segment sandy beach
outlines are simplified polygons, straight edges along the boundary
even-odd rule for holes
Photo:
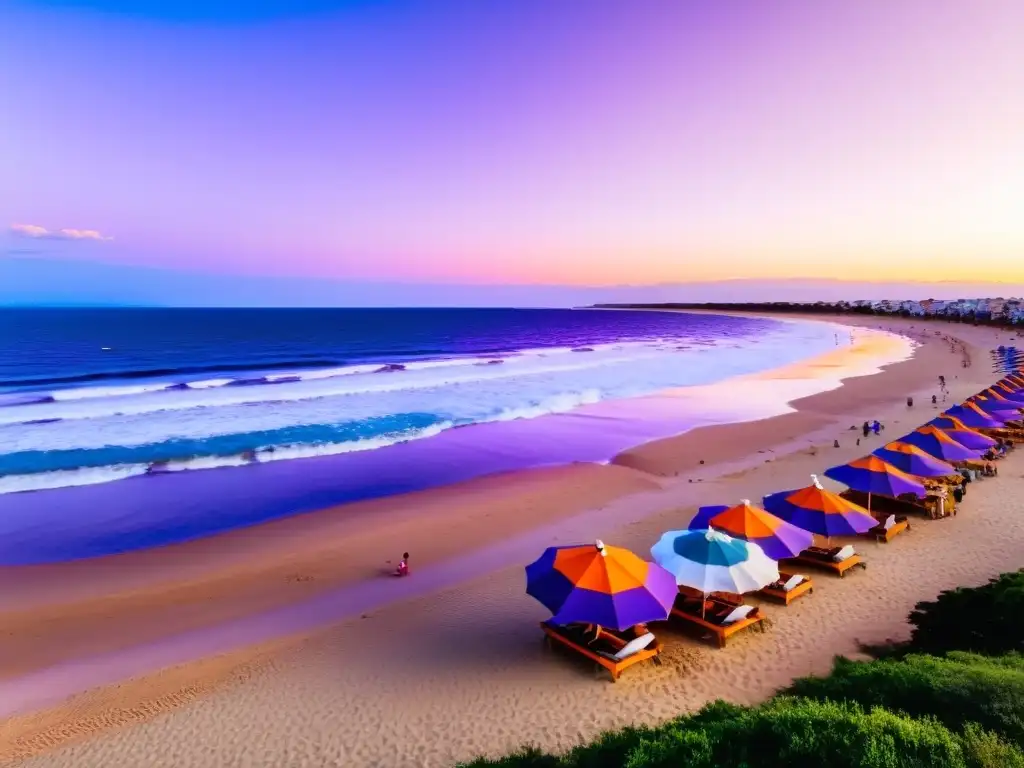
[[[542,607],[524,594],[522,566],[551,544],[599,538],[645,555],[662,530],[684,527],[700,504],[733,502],[808,483],[810,474],[865,454],[933,417],[942,406],[938,375],[951,385],[946,408],[995,380],[987,352],[1011,335],[998,329],[885,318],[829,318],[868,330],[890,330],[918,342],[913,358],[792,403],[792,414],[702,429],[628,450],[607,465],[584,464],[494,476],[420,493],[336,507],[180,545],[81,562],[0,569],[0,579],[18,585],[0,598],[0,762],[29,766],[445,766],[480,754],[499,755],[528,742],[559,750],[610,727],[661,720],[719,697],[743,703],[757,702],[798,675],[826,671],[835,654],[857,655],[858,644],[903,636],[908,609],[949,586],[979,583],[1000,572],[1020,567],[1024,546],[1024,457],[1008,457],[997,479],[973,484],[957,518],[913,521],[913,530],[888,544],[857,543],[870,567],[843,580],[818,575],[815,594],[786,608],[769,606],[770,632],[738,637],[721,652],[664,626],[665,666],[632,668],[616,686],[595,679],[590,669],[544,651],[536,622],[546,617]],[[744,386],[779,386],[820,372],[858,370],[891,341],[880,335],[846,350],[750,378]],[[413,553],[413,577],[402,581],[385,576],[404,548]],[[861,422],[880,419],[886,430],[857,444]]]

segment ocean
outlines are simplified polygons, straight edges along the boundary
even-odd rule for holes
[[[76,558],[178,541],[329,504],[415,490],[493,472],[575,461],[607,461],[624,448],[703,424],[745,418],[726,405],[672,418],[595,420],[595,410],[613,417],[615,404],[670,388],[706,384],[795,362],[849,342],[828,324],[675,313],[585,310],[439,309],[315,310],[12,309],[0,311],[0,542],[0,563]],[[114,507],[71,525],[56,509]],[[43,517],[67,536],[34,536]]]

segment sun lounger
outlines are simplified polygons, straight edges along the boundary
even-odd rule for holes
[[[899,534],[906,530],[910,530],[910,524],[904,516],[889,515],[886,519],[877,526],[868,531],[863,535],[874,537],[877,541],[886,543]]]
[[[764,617],[759,608],[755,606],[712,598],[705,600],[694,600],[690,595],[680,594],[671,612],[672,616],[705,630],[714,637],[719,648],[725,647],[727,638],[749,627],[757,626],[764,631]]]
[[[915,498],[900,499],[874,494],[871,498],[870,508],[873,514],[878,514],[904,516],[917,515],[921,516],[934,517],[924,500]],[[841,493],[840,497],[864,507],[868,507],[868,494],[858,491],[848,490]]]
[[[629,667],[647,660],[653,660],[655,664],[660,664],[658,656],[663,648],[653,634],[649,633],[628,641],[611,632],[603,630],[596,640],[588,642],[584,631],[575,627],[558,626],[547,622],[541,622],[540,626],[544,632],[547,643],[552,647],[558,646],[570,650],[607,670],[610,674],[613,682],[617,680],[623,671]]]
[[[696,601],[698,605],[703,601],[707,599],[713,601],[718,604],[736,606],[744,604],[744,598],[739,594],[723,592],[714,592],[706,596],[700,591],[684,586],[679,586],[678,590],[680,594],[689,601]]]
[[[859,566],[866,569],[867,565],[853,550],[852,546],[848,545],[842,548],[837,547],[829,549],[814,547],[808,548],[795,557],[781,561],[780,564],[789,567],[807,566],[831,571],[842,577],[851,569]]]
[[[794,600],[806,594],[813,592],[813,583],[810,578],[802,575],[780,572],[780,579],[756,593],[765,598],[788,605]]]

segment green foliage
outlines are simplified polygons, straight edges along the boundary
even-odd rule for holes
[[[786,693],[815,699],[854,702],[866,707],[882,707],[916,717],[934,716],[951,730],[959,731],[964,723],[973,722],[1024,748],[1024,659],[1016,655],[1002,659],[962,653],[954,653],[944,658],[912,654],[901,661],[885,660],[864,663],[838,658],[829,677],[798,679]]]
[[[961,737],[968,768],[1024,768],[1024,751],[1017,747],[1008,743],[992,732],[986,731],[976,724],[968,722]]]
[[[1018,750],[981,731],[972,731],[970,743],[932,719],[916,719],[877,708],[868,711],[855,704],[782,697],[756,708],[743,708],[715,703],[696,714],[650,729],[631,729],[606,736],[593,743],[578,748],[554,762],[537,762],[535,754],[517,762],[514,757],[495,762],[477,761],[472,767],[501,766],[508,768],[675,768],[684,765],[688,768],[816,768],[822,764],[835,768],[988,768],[992,760],[1003,760],[1006,766],[1018,765],[1011,760],[1024,758]]]
[[[1024,651],[1024,570],[1005,574],[978,588],[959,588],[941,593],[935,601],[919,603],[909,617],[913,629],[909,647],[912,651],[936,654],[959,650],[990,654]]]
[[[481,758],[469,763],[463,764],[465,768],[486,768],[490,767],[501,768],[559,768],[564,765],[562,759],[553,755],[546,754],[533,747],[527,747],[507,756],[493,761]]]

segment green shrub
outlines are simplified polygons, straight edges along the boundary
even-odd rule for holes
[[[473,767],[500,766],[507,768],[533,768],[537,766],[567,768],[728,768],[817,768],[823,764],[833,768],[990,768],[984,760],[1023,757],[1015,748],[979,731],[971,731],[971,745],[934,720],[912,718],[878,709],[866,711],[855,704],[816,701],[783,697],[759,707],[747,709],[714,703],[692,717],[678,719],[658,728],[633,729],[606,736],[593,743],[578,748],[554,762],[537,762],[537,755],[525,756],[521,762],[510,757],[498,762],[477,761]]]
[[[478,759],[470,763],[463,764],[464,768],[487,768],[491,767],[510,768],[559,768],[564,765],[562,759],[557,756],[546,754],[533,747],[528,747],[494,761],[483,758]]]
[[[785,693],[814,699],[855,702],[865,707],[882,707],[916,717],[934,716],[948,728],[959,732],[966,723],[977,723],[1019,746],[1024,748],[1024,660],[1017,656],[1004,659],[956,652],[945,658],[912,654],[901,661],[882,660],[864,663],[837,658],[832,673],[827,677],[798,679]]]
[[[995,655],[1004,653],[1024,651],[1024,570],[1002,575],[977,588],[959,588],[941,593],[935,601],[919,603],[908,618],[913,628],[908,647],[911,651],[938,654],[959,650]]]
[[[1019,748],[1004,741],[996,734],[985,730],[976,724],[967,724],[961,737],[968,768],[1024,768],[1024,753]]]

